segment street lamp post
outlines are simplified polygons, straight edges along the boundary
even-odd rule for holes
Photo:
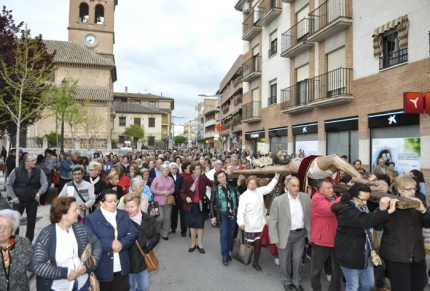
[[[208,95],[204,94],[200,94],[197,96],[201,97],[205,97],[207,98],[211,97],[215,97],[219,99],[220,117],[220,126],[219,141],[220,149],[219,147],[220,152],[220,156],[222,155],[223,149],[221,137],[222,127],[223,123],[222,122],[222,96],[223,94]]]
[[[179,119],[183,119],[186,117],[181,117],[173,116],[173,115],[171,116],[173,121],[172,124],[172,150],[175,143],[174,140],[174,120],[175,118]]]
[[[64,122],[65,108],[67,105],[68,104],[64,104],[65,102],[65,100],[63,100],[64,103],[63,104],[64,106],[62,112],[61,132],[61,140],[60,153],[64,153]],[[66,79],[64,77],[62,81],[61,80],[62,85],[60,86],[64,87],[61,89],[65,90],[64,85],[66,83]]]

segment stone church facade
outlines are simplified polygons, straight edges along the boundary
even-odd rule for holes
[[[118,108],[114,107],[114,102],[129,102],[138,107],[143,107],[133,110],[133,114],[146,112],[160,116],[159,128],[149,135],[159,140],[163,134],[169,135],[171,128],[171,113],[174,108],[174,99],[150,94],[132,94],[114,93],[114,83],[117,79],[117,74],[114,53],[115,36],[114,25],[115,8],[118,4],[118,0],[106,0],[102,1],[86,0],[70,0],[69,12],[68,41],[45,40],[46,45],[49,52],[56,52],[55,61],[57,66],[54,82],[57,86],[61,86],[63,79],[69,79],[78,80],[77,88],[74,97],[78,100],[89,100],[90,111],[102,117],[103,121],[96,133],[90,136],[92,148],[109,148],[108,141],[120,139],[121,134],[116,125],[122,115],[129,112],[118,112]],[[36,138],[55,131],[55,117],[51,116],[38,121],[27,129],[27,143],[25,147],[36,147],[35,142]],[[65,150],[76,149],[76,143],[72,144],[70,128],[65,124],[65,131],[64,136]],[[81,128],[73,136],[81,138],[80,148],[87,147],[86,134]],[[50,112],[46,111],[44,116],[49,116]],[[170,103],[162,106],[158,104]],[[146,103],[151,104],[145,107]],[[140,104],[136,104],[138,99]]]

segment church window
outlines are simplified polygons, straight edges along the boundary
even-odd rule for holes
[[[98,3],[95,7],[95,23],[98,24],[104,24],[104,9],[103,5],[99,4]]]
[[[81,21],[85,23],[88,22],[89,16],[89,8],[88,4],[83,2],[83,3],[80,4],[80,8],[79,15]]]

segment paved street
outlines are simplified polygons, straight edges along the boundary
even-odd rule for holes
[[[204,246],[207,254],[200,254],[197,250],[192,253],[187,253],[190,245],[190,240],[188,236],[184,238],[178,233],[170,235],[168,241],[161,240],[155,251],[160,261],[160,269],[152,273],[151,291],[182,290],[196,291],[205,290],[224,290],[228,291],[245,290],[284,290],[280,281],[278,267],[273,263],[273,259],[268,248],[263,248],[260,259],[261,272],[255,271],[251,265],[246,266],[234,260],[227,266],[222,265],[221,260],[219,241],[219,228],[213,228],[207,219],[205,227]],[[39,233],[49,223],[49,216],[50,206],[40,206],[37,216],[42,218],[36,223],[35,238]],[[310,269],[310,262],[307,258],[303,273],[304,279],[302,285],[305,290],[312,290],[309,279]],[[36,290],[35,283],[35,277],[31,275],[30,291]],[[425,229],[426,244],[430,246],[430,231]],[[328,282],[323,274],[321,279],[324,289],[328,288]],[[4,189],[4,176],[0,173],[0,189]],[[26,228],[22,225],[20,232],[25,235]],[[430,260],[427,258],[427,265],[430,266]],[[5,192],[1,191],[4,198]],[[429,286],[425,290],[430,290]]]

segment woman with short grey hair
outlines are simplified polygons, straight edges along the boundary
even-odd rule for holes
[[[141,177],[136,177],[138,178],[133,178],[131,181],[131,191],[135,192],[140,194],[140,208],[142,212],[147,213],[149,200],[150,201],[152,201],[153,196],[149,188],[144,182]],[[125,210],[124,198],[127,195],[125,195],[121,198],[117,208],[120,209]]]
[[[172,205],[168,205],[168,196],[171,196],[174,192],[175,187],[174,180],[169,175],[169,166],[165,164],[161,164],[160,169],[161,175],[157,177],[152,181],[150,190],[154,196],[154,200],[158,202],[159,206],[159,211],[160,215],[156,218],[155,225],[158,232],[160,232],[164,240],[168,240],[168,236],[170,229],[171,223],[171,219]]]
[[[15,231],[19,228],[21,216],[18,211],[7,209],[0,210],[0,245],[2,264],[0,264],[0,290],[16,291],[25,290],[29,290],[29,284],[27,276],[27,269],[30,267],[32,251],[32,246],[29,240],[25,237],[17,235],[15,237]]]

